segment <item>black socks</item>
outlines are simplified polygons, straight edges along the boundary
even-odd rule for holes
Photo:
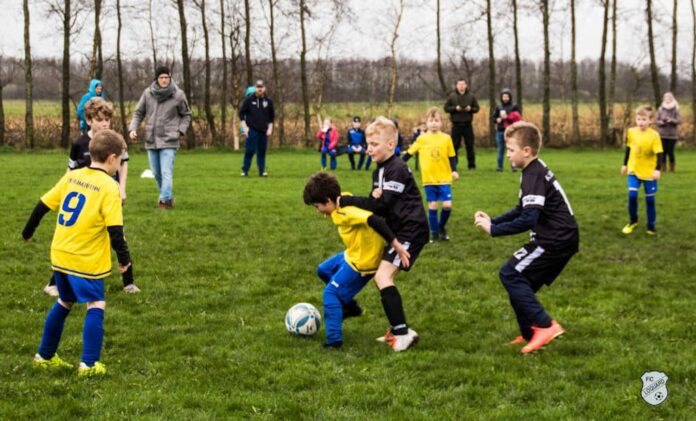
[[[408,326],[406,323],[401,297],[396,286],[390,286],[381,290],[380,291],[382,304],[386,315],[392,327],[391,328],[392,334],[397,335],[405,335],[408,331]]]

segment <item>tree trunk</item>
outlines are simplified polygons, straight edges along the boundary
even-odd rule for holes
[[[692,43],[691,71],[692,79],[691,77],[692,99],[692,140],[696,139],[696,7],[695,0],[690,1],[692,12],[692,20],[693,24],[692,35],[693,38]]]
[[[224,11],[225,9],[224,0],[220,0],[221,21],[221,34],[222,56],[222,86],[220,102],[221,114],[220,145],[226,145],[227,108],[228,87],[227,70],[226,42],[225,33],[225,15]]]
[[[254,84],[253,77],[253,71],[251,61],[250,38],[250,34],[251,20],[250,11],[249,0],[244,0],[245,14],[245,66],[247,81],[247,86],[251,86]]]
[[[61,140],[60,144],[62,148],[67,148],[70,143],[70,108],[69,97],[70,75],[70,21],[71,13],[70,8],[71,4],[71,0],[64,0],[63,27],[63,39],[64,43],[63,48],[62,75],[62,121]]]
[[[218,138],[214,116],[211,108],[210,89],[211,69],[211,65],[209,53],[209,41],[208,28],[206,20],[205,7],[205,0],[200,0],[201,19],[204,36],[205,60],[205,74],[204,97],[204,108],[207,120],[213,143],[216,143]]]
[[[653,35],[652,14],[652,0],[646,0],[646,16],[648,27],[648,37],[650,60],[651,79],[653,90],[655,107],[659,107],[661,100],[661,95],[659,83],[659,74],[656,61]]]
[[[610,66],[609,85],[607,112],[607,116],[608,140],[610,145],[615,143],[614,128],[614,107],[616,91],[617,59],[617,6],[618,0],[612,0],[612,53]]]
[[[116,55],[118,78],[118,90],[119,106],[121,122],[121,129],[124,139],[128,139],[127,120],[124,101],[124,90],[123,71],[121,55],[121,44],[122,24],[120,0],[116,0],[117,24],[117,34]]]
[[[240,134],[237,128],[238,110],[241,104],[239,94],[241,90],[238,63],[240,55],[238,54],[239,42],[239,26],[233,26],[230,35],[231,71],[232,79],[231,83],[232,97],[232,101],[235,107],[235,110],[232,114],[231,124],[233,137],[233,148],[235,151],[240,149]]]
[[[102,0],[94,0],[95,22],[95,30],[93,40],[93,46],[90,64],[89,74],[91,78],[101,80],[103,71],[102,41],[100,27],[100,20]]]
[[[570,0],[571,22],[571,61],[570,65],[571,79],[571,98],[572,120],[572,139],[573,143],[579,142],[580,137],[579,119],[578,106],[578,87],[577,72],[576,49],[576,31],[575,0]]]
[[[34,148],[33,103],[32,61],[30,43],[30,14],[28,0],[23,0],[24,29],[24,54],[25,96],[25,144],[30,148]]]
[[[678,14],[678,0],[673,0],[672,30],[672,54],[671,67],[670,90],[673,94],[677,89],[678,78],[677,73],[677,43],[678,21],[677,22]]]
[[[305,146],[310,146],[311,142],[310,129],[310,122],[309,99],[307,73],[306,56],[307,50],[305,28],[305,17],[306,9],[305,0],[299,0],[300,12],[301,44],[302,45],[300,55],[300,71],[304,116],[304,138]]]
[[[444,78],[441,56],[441,34],[440,13],[441,9],[440,4],[440,0],[437,0],[436,5],[436,36],[437,42],[436,46],[437,48],[436,55],[437,53],[437,73],[443,97],[446,97],[448,93],[447,85]]]
[[[494,48],[494,43],[492,21],[492,9],[491,0],[487,0],[486,7],[487,30],[488,48],[488,56],[489,78],[488,82],[489,98],[489,116],[492,116],[496,105],[496,74]],[[492,118],[489,118],[489,144],[494,145],[496,144],[496,125]]]
[[[518,21],[517,4],[517,0],[512,0],[513,12],[513,21],[514,39],[515,61],[516,87],[517,91],[515,97],[517,98],[517,102],[518,106],[521,111],[523,110],[523,87],[521,71],[521,62],[519,50]]]
[[[387,108],[387,116],[391,119],[396,86],[398,78],[397,53],[396,43],[398,39],[399,33],[398,33],[404,9],[404,0],[399,0],[399,8],[397,14],[391,41],[390,46],[391,55],[390,62],[390,77],[389,92]]]
[[[190,58],[188,53],[187,30],[187,25],[185,15],[184,0],[177,0],[177,4],[180,23],[182,57],[184,92],[187,100],[191,105],[193,99],[191,93]],[[196,147],[193,129],[193,118],[187,130],[186,137],[187,148],[191,149]]]
[[[158,68],[157,52],[154,29],[153,27],[152,4],[153,0],[149,0],[148,15],[148,21],[150,33],[150,38],[152,57],[153,72],[156,72],[157,66]]]
[[[547,144],[551,142],[550,115],[550,57],[549,34],[549,0],[542,0],[543,27],[544,35],[544,59],[543,82],[543,139]]]
[[[3,94],[3,90],[4,86],[0,85],[0,146],[4,146],[5,142],[5,117],[4,113]]]
[[[610,0],[604,0],[604,7],[601,51],[599,61],[598,73],[599,85],[599,97],[600,119],[600,145],[605,147],[606,143],[608,127],[607,120],[606,81],[605,59],[608,27],[608,16],[610,4]]]
[[[284,126],[285,120],[283,91],[282,91],[283,87],[280,78],[280,72],[276,49],[275,38],[275,31],[274,8],[277,0],[269,0],[270,22],[270,33],[271,51],[273,71],[274,92],[275,98],[274,105],[276,110],[277,118],[279,122],[274,130],[277,128],[279,141],[279,145],[283,147],[285,140],[285,135]]]

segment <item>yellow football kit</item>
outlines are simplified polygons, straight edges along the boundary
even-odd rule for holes
[[[361,275],[373,274],[376,272],[382,258],[384,247],[384,241],[382,237],[368,225],[367,220],[373,213],[354,206],[347,206],[333,211],[331,215],[332,221],[337,225],[339,234],[346,248],[345,255],[346,262],[356,271],[361,273]]]
[[[118,184],[102,169],[83,168],[66,173],[51,190],[41,197],[41,201],[50,209],[58,212],[56,226],[51,247],[51,262],[54,270],[90,279],[102,279],[111,273],[110,238],[106,227],[123,225],[122,207]]]
[[[421,135],[414,144],[411,145],[407,152],[410,155],[419,154],[420,165],[423,185],[448,185],[453,183],[452,169],[448,158],[456,156],[452,140],[450,136],[443,132],[436,133],[426,133]]]
[[[657,166],[657,154],[663,153],[663,149],[661,139],[658,132],[651,128],[645,130],[641,130],[636,127],[628,129],[626,140],[626,146],[630,148],[630,153],[627,165],[628,174],[634,174],[638,179],[645,180],[653,180],[653,173]]]

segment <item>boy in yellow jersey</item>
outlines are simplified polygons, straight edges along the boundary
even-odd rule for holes
[[[621,231],[627,235],[632,233],[638,225],[638,190],[643,183],[646,197],[647,219],[647,235],[655,235],[656,212],[655,195],[657,191],[657,181],[660,177],[660,170],[663,160],[663,148],[659,133],[650,127],[653,113],[652,108],[647,106],[642,106],[635,109],[636,126],[628,130],[626,140],[626,150],[623,165],[621,169],[622,176],[628,174],[628,189],[629,203],[628,207],[630,221]]]
[[[326,285],[323,294],[324,317],[326,329],[327,340],[323,347],[337,349],[343,345],[342,320],[361,315],[362,311],[354,298],[374,275],[381,262],[385,244],[383,238],[392,246],[403,260],[408,261],[409,254],[390,229],[385,220],[369,211],[352,206],[337,208],[337,199],[341,194],[340,186],[335,176],[325,172],[319,172],[310,177],[305,186],[303,196],[305,204],[312,205],[323,215],[332,219],[346,248],[345,252],[339,253],[320,264],[317,269],[318,275]]]
[[[419,137],[417,142],[412,144],[403,158],[406,162],[413,154],[418,154],[420,158],[422,180],[429,208],[428,218],[431,232],[431,243],[440,240],[448,241],[449,239],[445,226],[451,214],[452,204],[452,197],[451,184],[459,178],[456,168],[456,155],[451,137],[440,131],[442,124],[442,116],[440,110],[436,107],[430,107],[425,115],[426,120],[427,132]],[[442,202],[442,210],[438,222],[438,202]]]
[[[87,309],[83,330],[83,350],[78,371],[79,376],[103,375],[107,372],[105,366],[99,362],[103,339],[103,324],[105,304],[104,293],[104,279],[111,274],[110,244],[117,253],[120,273],[132,278],[132,264],[123,232],[122,204],[118,184],[112,177],[119,168],[127,146],[121,135],[109,128],[96,133],[89,145],[91,166],[69,172],[48,192],[41,197],[22,233],[24,239],[29,240],[45,214],[50,210],[58,211],[56,227],[51,247],[51,262],[60,298],[50,311],[45,322],[42,340],[33,363],[38,367],[73,367],[56,355],[65,321],[74,303],[86,303]]]

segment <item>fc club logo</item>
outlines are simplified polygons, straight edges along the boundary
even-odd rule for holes
[[[641,376],[642,386],[641,396],[649,405],[658,405],[664,402],[667,398],[668,394],[668,390],[666,385],[668,377],[664,372],[652,371],[650,372],[646,372]]]

